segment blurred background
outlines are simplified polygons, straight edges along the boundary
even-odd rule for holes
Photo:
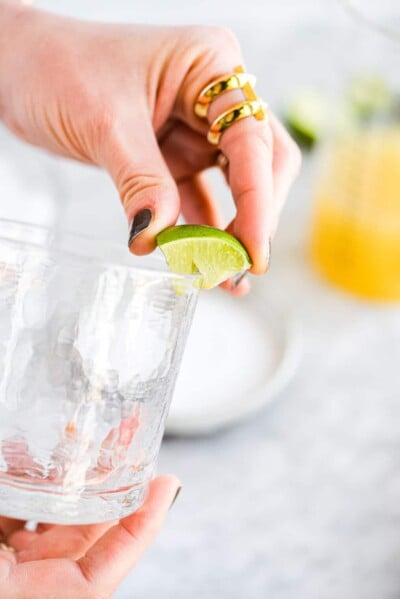
[[[399,9],[394,2],[365,0],[345,9],[346,2],[327,0],[249,0],[245,5],[235,0],[169,1],[99,0],[37,0],[37,6],[82,18],[153,23],[202,23],[230,26],[241,41],[248,71],[258,75],[257,91],[286,122],[304,149],[304,168],[287,204],[273,247],[270,274],[255,282],[251,298],[231,301],[217,292],[201,301],[172,409],[169,431],[162,448],[159,471],[177,473],[184,487],[160,538],[115,595],[117,599],[164,597],[168,599],[272,599],[394,598],[400,595],[400,309],[400,204],[400,44]],[[127,226],[109,177],[98,170],[51,157],[21,144],[0,128],[0,176],[3,192],[0,215],[87,232],[126,243]],[[228,218],[232,211],[231,199],[217,172],[211,176]]]

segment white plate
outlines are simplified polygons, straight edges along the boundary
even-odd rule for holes
[[[171,434],[184,435],[204,434],[238,422],[270,403],[289,381],[295,372],[300,354],[299,333],[297,324],[293,317],[270,304],[260,289],[255,289],[245,298],[234,298],[219,290],[201,293],[176,387],[167,423],[167,432]]]

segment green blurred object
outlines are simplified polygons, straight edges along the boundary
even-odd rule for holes
[[[395,104],[395,94],[386,81],[378,75],[361,75],[349,83],[346,100],[353,109],[356,116],[361,119],[367,119],[382,115],[386,116],[391,114]]]
[[[284,115],[284,121],[289,131],[300,147],[310,151],[319,140],[323,137],[329,118],[329,102],[321,93],[311,90],[303,90],[294,95],[287,108]]]
[[[371,74],[361,74],[350,81],[345,90],[342,100],[337,102],[316,90],[306,90],[295,93],[291,99],[284,113],[284,121],[289,131],[300,147],[306,150],[310,150],[325,137],[328,131],[333,129],[337,132],[348,133],[360,126],[365,120],[394,121],[400,121],[400,97],[381,76]]]

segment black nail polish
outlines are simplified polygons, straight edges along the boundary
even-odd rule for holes
[[[233,277],[232,276],[231,284],[231,288],[232,290],[238,287],[239,283],[244,279],[247,273],[247,271],[242,271],[244,272],[239,273]]]
[[[172,502],[171,503],[170,509],[172,508],[176,501],[182,489],[182,486],[179,486],[174,497]]]
[[[129,237],[128,246],[130,246],[133,240],[144,230],[148,227],[151,221],[152,215],[151,211],[147,208],[139,211],[135,216],[132,221],[130,229],[130,233]]]

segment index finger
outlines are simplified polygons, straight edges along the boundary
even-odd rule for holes
[[[228,180],[236,207],[236,215],[230,226],[230,232],[241,241],[249,253],[253,264],[251,271],[255,274],[262,274],[268,269],[270,237],[272,231],[274,219],[273,158],[273,136],[267,120],[258,121],[253,117],[248,117],[238,122],[234,123],[224,131],[221,137],[219,147],[229,161]],[[208,117],[209,125],[222,113],[236,104],[245,100],[242,90],[236,90],[216,98],[209,108]]]
[[[236,215],[230,226],[230,232],[241,241],[249,253],[253,264],[251,271],[255,274],[262,274],[268,269],[270,240],[274,222],[274,207],[273,162],[273,139],[271,131],[266,121],[256,121],[252,116],[236,123],[224,132],[219,146],[229,162],[229,175],[228,180],[236,207]],[[221,112],[220,104],[222,99],[215,102],[210,111],[210,117]]]
[[[77,563],[83,575],[90,585],[92,590],[103,596],[105,592],[113,592],[118,585],[134,566],[160,530],[163,524],[180,486],[179,480],[172,476],[161,476],[151,482],[148,496],[143,506],[135,513],[122,520],[115,526],[109,529]]]

